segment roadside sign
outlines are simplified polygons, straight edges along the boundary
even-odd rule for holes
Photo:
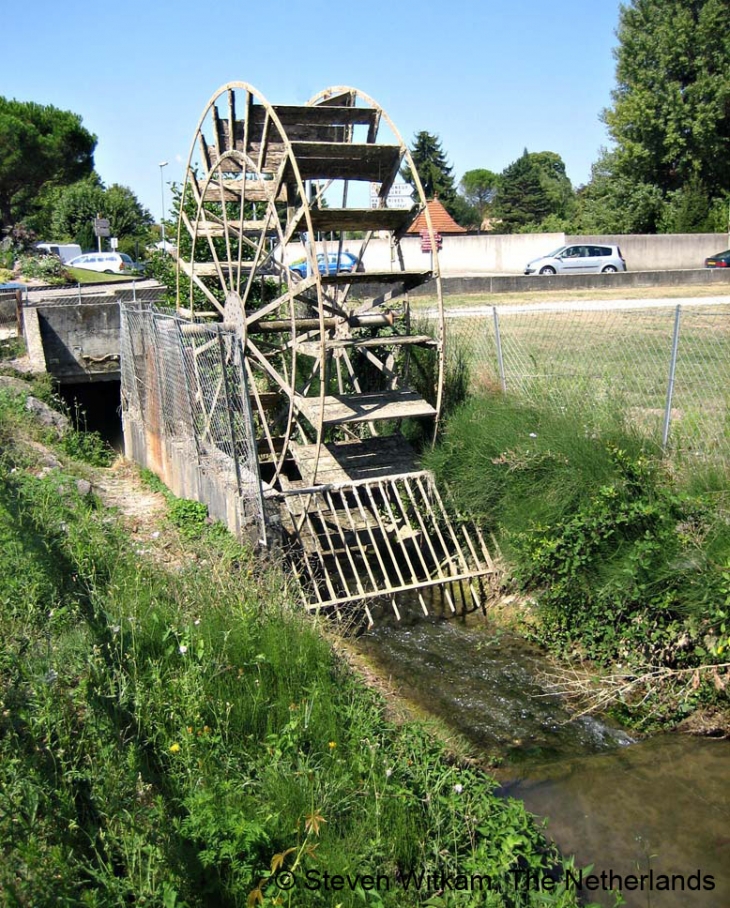
[[[386,207],[392,209],[410,209],[413,204],[413,186],[404,182],[395,182],[391,187],[386,200]],[[370,208],[377,208],[381,183],[370,182]]]
[[[94,232],[97,237],[110,237],[110,220],[98,217],[93,220]]]
[[[111,249],[116,250],[118,247],[118,238],[116,237],[111,237],[109,242],[110,244]]]

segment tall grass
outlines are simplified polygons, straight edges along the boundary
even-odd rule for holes
[[[654,446],[624,422],[620,409],[606,405],[587,411],[584,407],[563,402],[556,405],[548,396],[526,400],[496,393],[473,397],[449,419],[439,446],[425,456],[425,463],[448,485],[460,510],[470,514],[498,536],[510,551],[513,536],[531,526],[553,525],[567,518],[603,484],[612,481],[619,474],[611,448],[620,448],[632,456],[659,453]]]
[[[23,415],[0,399],[0,418],[13,420],[0,459],[0,837],[0,888],[7,904],[204,906],[285,905],[575,905],[575,894],[558,885],[552,893],[516,892],[509,871],[518,867],[560,876],[561,863],[519,803],[498,799],[487,776],[453,762],[419,727],[389,723],[382,700],[366,689],[334,653],[321,626],[290,606],[286,576],[274,567],[265,568],[229,536],[200,524],[196,509],[176,508],[175,523],[194,523],[197,531],[186,535],[178,563],[167,569],[134,546],[119,523],[92,498],[78,496],[72,465],[39,472],[37,447],[23,447]],[[406,892],[403,879],[424,872],[492,875],[504,892]],[[321,883],[323,873],[349,875],[353,888],[323,890]],[[382,874],[389,886],[372,889],[357,876]],[[161,530],[176,552],[178,532],[172,521]]]
[[[450,488],[456,505],[494,533],[504,551],[515,584],[536,600],[537,637],[564,657],[588,657],[608,665],[634,666],[635,674],[649,666],[670,670],[662,676],[678,681],[670,695],[651,689],[631,717],[642,722],[648,714],[670,724],[704,703],[727,705],[728,673],[727,652],[730,647],[730,529],[727,476],[715,467],[674,475],[656,447],[623,422],[620,407],[602,404],[586,409],[545,398],[527,400],[494,393],[470,400],[448,423],[441,445],[427,457],[427,463]]]

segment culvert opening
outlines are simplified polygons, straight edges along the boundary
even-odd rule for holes
[[[124,454],[124,445],[121,412],[121,381],[106,381],[80,384],[63,384],[58,387],[58,394],[67,406],[75,427],[79,431],[97,432],[119,454]]]

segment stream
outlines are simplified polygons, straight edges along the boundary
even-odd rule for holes
[[[390,680],[403,696],[425,712],[437,716],[471,742],[486,759],[500,766],[491,773],[499,779],[503,793],[522,800],[529,811],[548,820],[546,831],[565,855],[575,855],[577,868],[593,864],[592,873],[625,877],[647,875],[642,890],[621,889],[628,908],[730,908],[730,741],[663,735],[636,742],[630,733],[592,717],[573,719],[559,699],[547,693],[540,680],[547,664],[543,653],[518,636],[497,628],[479,615],[447,620],[407,616],[399,623],[380,615],[375,626],[358,638],[356,646],[380,675]],[[586,901],[612,907],[616,902],[609,891],[585,892]]]

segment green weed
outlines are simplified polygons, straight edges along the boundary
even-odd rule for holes
[[[671,473],[655,447],[622,423],[618,409],[596,407],[591,411],[557,405],[551,400],[528,402],[499,394],[476,399],[464,406],[449,423],[442,443],[427,462],[451,488],[457,505],[494,533],[510,563],[513,580],[536,601],[536,638],[566,658],[586,658],[605,664],[678,670],[676,690],[663,702],[658,690],[644,700],[636,716],[653,712],[670,724],[704,702],[726,701],[727,673],[711,671],[713,665],[722,665],[730,639],[730,528],[727,518],[727,477],[711,466],[684,481]],[[701,683],[699,674],[688,685],[689,671],[709,666]]]
[[[135,550],[122,529],[79,493],[60,469],[40,479],[10,437],[0,467],[0,629],[4,645],[0,661],[0,889],[15,904],[204,906],[284,905],[313,906],[332,904],[333,893],[307,887],[312,874],[382,874],[390,886],[377,892],[358,886],[334,893],[337,905],[411,905],[574,906],[575,897],[561,888],[551,894],[449,893],[404,891],[402,881],[424,873],[486,873],[509,886],[507,874],[517,866],[560,876],[561,862],[519,803],[496,798],[489,778],[446,760],[440,745],[415,725],[392,726],[384,717],[384,706],[337,658],[318,624],[289,605],[286,578],[273,568],[263,570],[246,548],[207,546],[205,557],[167,571]],[[200,526],[203,512],[189,503],[175,506],[184,525]],[[279,888],[283,872],[291,874],[292,890]]]

